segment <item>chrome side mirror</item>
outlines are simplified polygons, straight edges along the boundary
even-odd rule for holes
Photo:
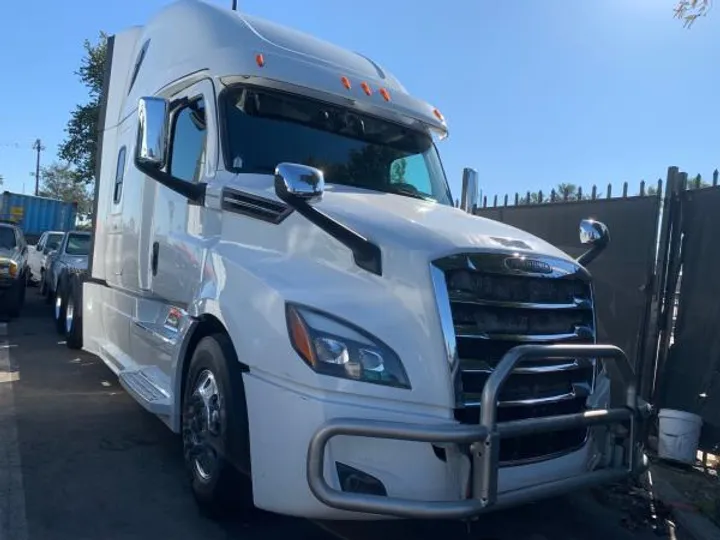
[[[605,248],[608,244],[610,239],[609,231],[606,225],[601,222],[590,219],[585,219],[580,222],[579,233],[581,243],[591,247],[576,259],[581,265],[585,266],[594,260]]]
[[[276,195],[282,200],[286,201],[291,198],[301,199],[309,203],[317,202],[322,199],[324,191],[324,176],[321,170],[308,166],[292,163],[280,163],[275,170],[275,178],[274,182]]]
[[[478,174],[477,170],[470,168],[464,168],[463,170],[461,199],[460,206],[465,212],[472,213],[473,208],[476,204],[478,195]]]
[[[155,97],[141,97],[138,103],[138,121],[137,142],[135,152],[135,161],[140,164],[160,169],[166,164],[168,141],[169,109],[167,100]]]
[[[590,219],[585,219],[580,222],[579,233],[581,244],[588,244],[592,245],[604,242],[609,236],[609,232],[607,227],[604,223]]]

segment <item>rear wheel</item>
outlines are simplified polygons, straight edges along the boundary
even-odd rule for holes
[[[82,349],[82,279],[78,276],[73,276],[69,282],[68,293],[66,297],[65,314],[65,334],[67,347],[71,349]]]
[[[212,517],[222,517],[231,512],[248,512],[253,508],[252,489],[249,481],[240,474],[233,464],[246,458],[237,454],[247,450],[247,415],[240,366],[228,337],[222,334],[215,334],[204,338],[199,342],[192,357],[184,385],[182,431],[184,457],[194,496],[201,510]]]
[[[57,289],[54,298],[53,313],[56,330],[61,335],[65,333],[65,325],[67,296],[65,279],[61,276],[61,278],[58,282]]]

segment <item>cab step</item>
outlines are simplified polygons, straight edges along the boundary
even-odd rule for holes
[[[171,411],[171,401],[169,393],[165,390],[156,382],[150,370],[142,370],[128,370],[119,372],[119,381],[126,391],[130,394],[147,410],[155,414],[163,416],[168,416]]]

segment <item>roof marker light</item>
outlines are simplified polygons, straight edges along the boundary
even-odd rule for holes
[[[388,91],[384,88],[380,88],[379,92],[387,103],[388,102],[390,101],[390,95]]]
[[[341,81],[344,87],[349,90],[351,89],[351,84],[349,79],[345,76],[343,76],[342,78],[341,76]]]
[[[445,118],[444,117],[436,107],[433,111],[433,113],[437,119],[444,123],[445,122]]]
[[[260,53],[255,56],[257,65],[260,67],[264,67],[265,63],[264,56]]]
[[[366,82],[362,82],[361,84],[361,88],[362,88],[366,95],[370,96],[372,95],[372,91],[368,83]]]

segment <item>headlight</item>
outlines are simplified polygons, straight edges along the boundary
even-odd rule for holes
[[[410,389],[411,385],[399,357],[386,345],[376,338],[353,326],[332,316],[307,307],[286,304],[286,318],[290,340],[295,350],[301,357],[315,372],[326,375],[364,382]]]

